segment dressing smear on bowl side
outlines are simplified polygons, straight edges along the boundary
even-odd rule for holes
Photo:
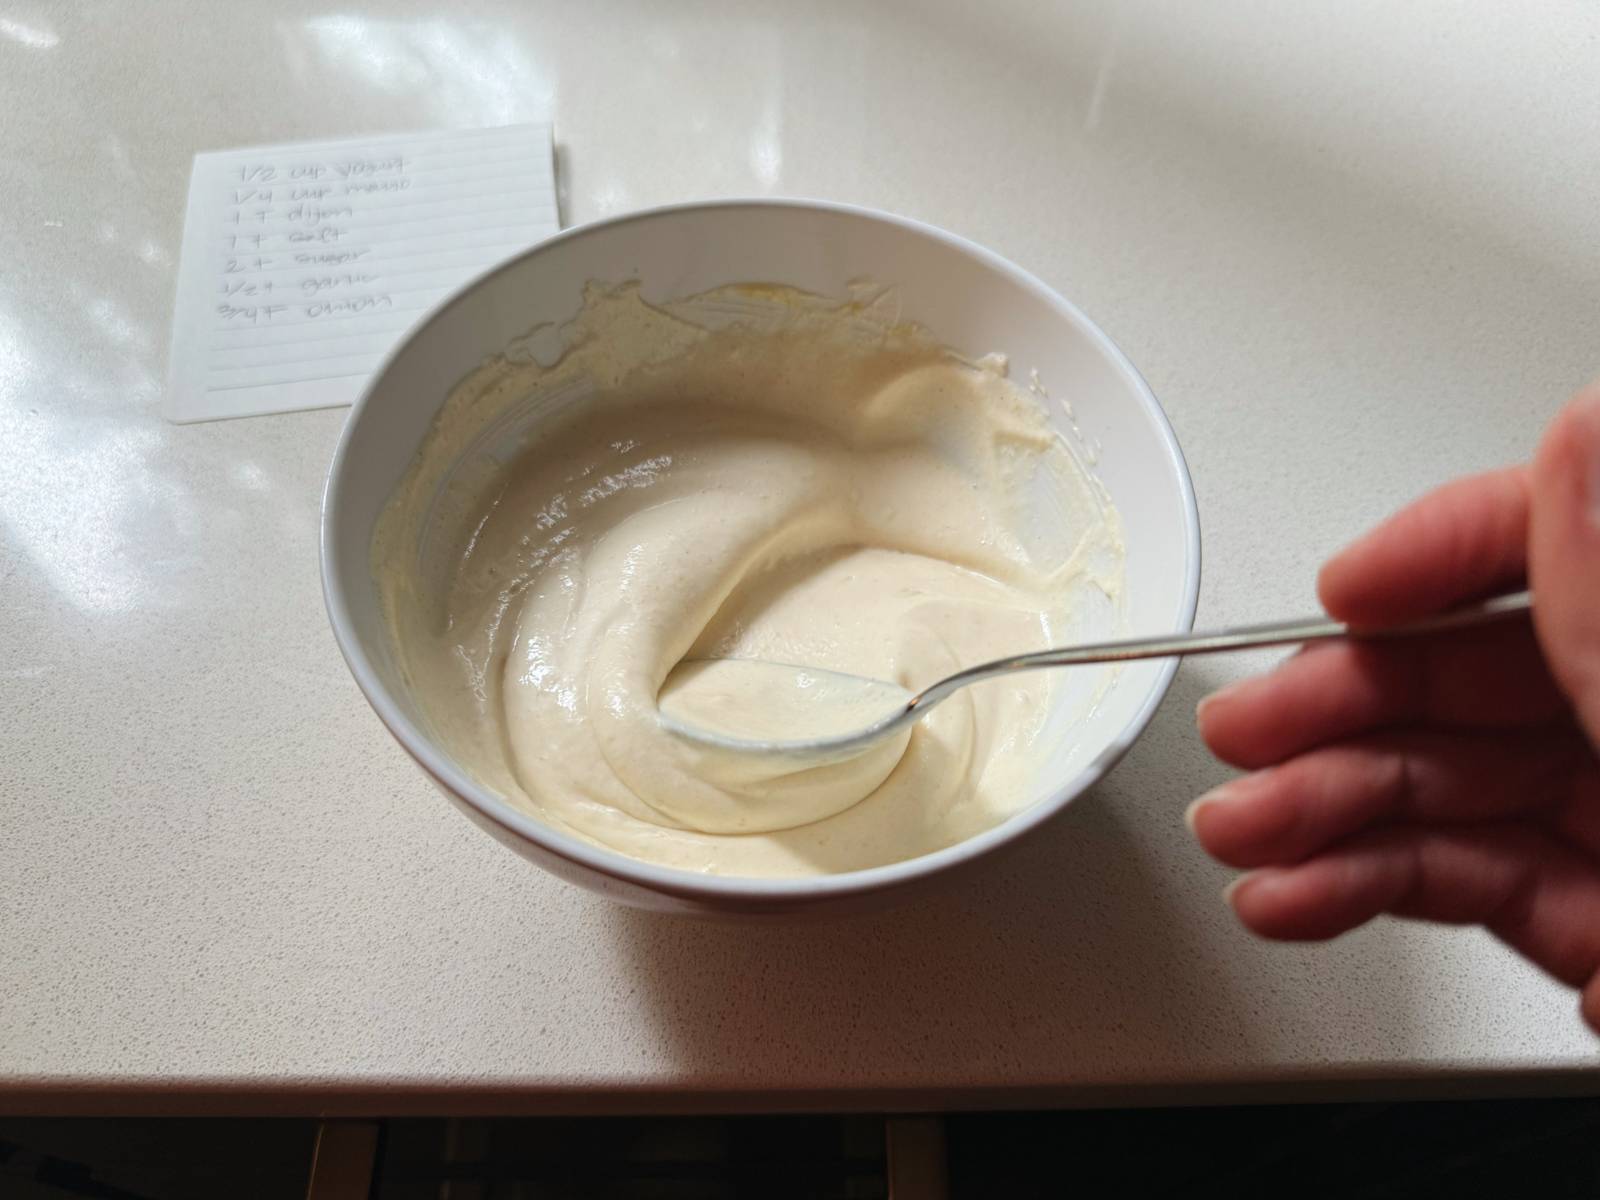
[[[773,878],[862,869],[929,853],[991,827],[1036,800],[1058,673],[1034,672],[967,688],[904,735],[848,761],[794,770],[744,769],[663,729],[656,704],[665,682],[685,659],[755,658],[889,680],[913,691],[975,662],[1057,644],[1085,610],[1116,610],[1124,571],[1119,519],[1107,496],[1052,427],[1039,400],[1008,381],[1002,360],[964,358],[895,315],[892,293],[872,292],[841,302],[773,286],[740,285],[657,306],[632,286],[591,286],[574,321],[538,330],[471,374],[454,391],[378,523],[372,557],[401,674],[435,739],[477,779],[551,825],[644,861],[701,872]]]

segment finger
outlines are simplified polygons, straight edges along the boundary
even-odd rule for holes
[[[1568,703],[1546,668],[1531,627],[1521,622],[1467,633],[1384,644],[1349,642],[1316,646],[1286,660],[1275,671],[1239,683],[1203,700],[1196,716],[1201,735],[1216,755],[1232,764],[1250,769],[1270,765],[1307,749],[1394,724],[1422,723],[1473,728],[1541,724],[1563,717]]]
[[[1396,513],[1329,561],[1318,576],[1318,592],[1329,614],[1356,625],[1382,625],[1425,616],[1470,599],[1514,586],[1524,579],[1529,506],[1526,468],[1513,467],[1451,482]]]
[[[1189,822],[1203,848],[1226,864],[1243,868],[1294,864],[1376,823],[1467,824],[1537,814],[1555,821],[1584,798],[1599,772],[1589,744],[1573,728],[1466,736],[1423,729],[1381,734],[1312,751],[1274,768],[1228,782],[1197,800],[1188,813]],[[1585,851],[1594,855],[1600,870],[1600,829],[1582,829]]]
[[[1587,769],[1579,769],[1569,799],[1551,815],[1550,825],[1562,836],[1600,862],[1600,752],[1591,751],[1593,756]]]
[[[1542,832],[1515,824],[1451,830],[1399,828],[1370,833],[1295,867],[1267,869],[1247,876],[1231,891],[1230,900],[1241,920],[1256,933],[1276,939],[1319,940],[1334,937],[1382,913],[1457,924],[1478,923],[1564,982],[1581,987],[1600,970],[1600,871],[1589,861]]]
[[[1600,390],[1600,386],[1578,396],[1558,417],[1542,442],[1531,471],[1530,579],[1537,595],[1536,627],[1556,678],[1572,702],[1595,744],[1600,747]]]

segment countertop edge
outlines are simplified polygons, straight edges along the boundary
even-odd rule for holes
[[[312,1079],[273,1082],[166,1080],[67,1083],[39,1078],[0,1081],[0,1116],[175,1116],[291,1117],[756,1115],[785,1113],[958,1111],[1490,1099],[1600,1095],[1600,1071],[1592,1067],[1499,1068],[1479,1066],[1436,1070],[1424,1077],[1413,1072],[1354,1068],[1314,1077],[1311,1071],[1255,1078],[993,1087],[932,1087],[911,1083],[889,1087],[792,1089],[708,1088],[691,1090],[667,1085],[572,1088],[544,1084],[448,1085],[400,1080],[354,1084]]]

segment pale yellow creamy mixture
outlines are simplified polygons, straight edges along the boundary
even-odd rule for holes
[[[994,825],[1037,799],[1056,674],[1035,671],[962,691],[907,733],[852,761],[817,767],[721,760],[659,726],[658,694],[681,661],[744,656],[881,678],[915,690],[969,664],[1058,643],[1083,607],[1114,609],[1123,577],[1119,521],[1106,496],[1050,424],[1040,399],[1010,382],[999,359],[966,360],[896,317],[892,292],[841,302],[771,287],[735,287],[657,307],[632,288],[591,286],[581,315],[562,329],[543,328],[457,386],[380,521],[372,554],[400,669],[435,737],[485,784],[552,825],[642,860],[700,872],[771,877],[837,872],[890,863],[945,847]]]

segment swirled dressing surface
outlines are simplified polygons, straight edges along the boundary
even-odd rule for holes
[[[682,660],[747,656],[886,679],[915,690],[968,664],[1050,645],[1072,627],[1078,608],[1114,609],[1123,567],[1117,518],[1106,497],[1051,426],[1039,399],[1009,382],[1002,361],[964,359],[895,317],[885,294],[841,303],[779,288],[735,287],[657,307],[632,288],[590,288],[582,314],[562,329],[544,328],[471,375],[454,392],[379,522],[372,555],[402,675],[433,734],[478,779],[553,825],[640,859],[701,872],[779,877],[866,868],[934,851],[994,825],[1044,794],[1038,776],[1057,679],[1048,671],[978,685],[954,697],[906,734],[854,760],[806,769],[718,760],[659,726],[657,696]]]

